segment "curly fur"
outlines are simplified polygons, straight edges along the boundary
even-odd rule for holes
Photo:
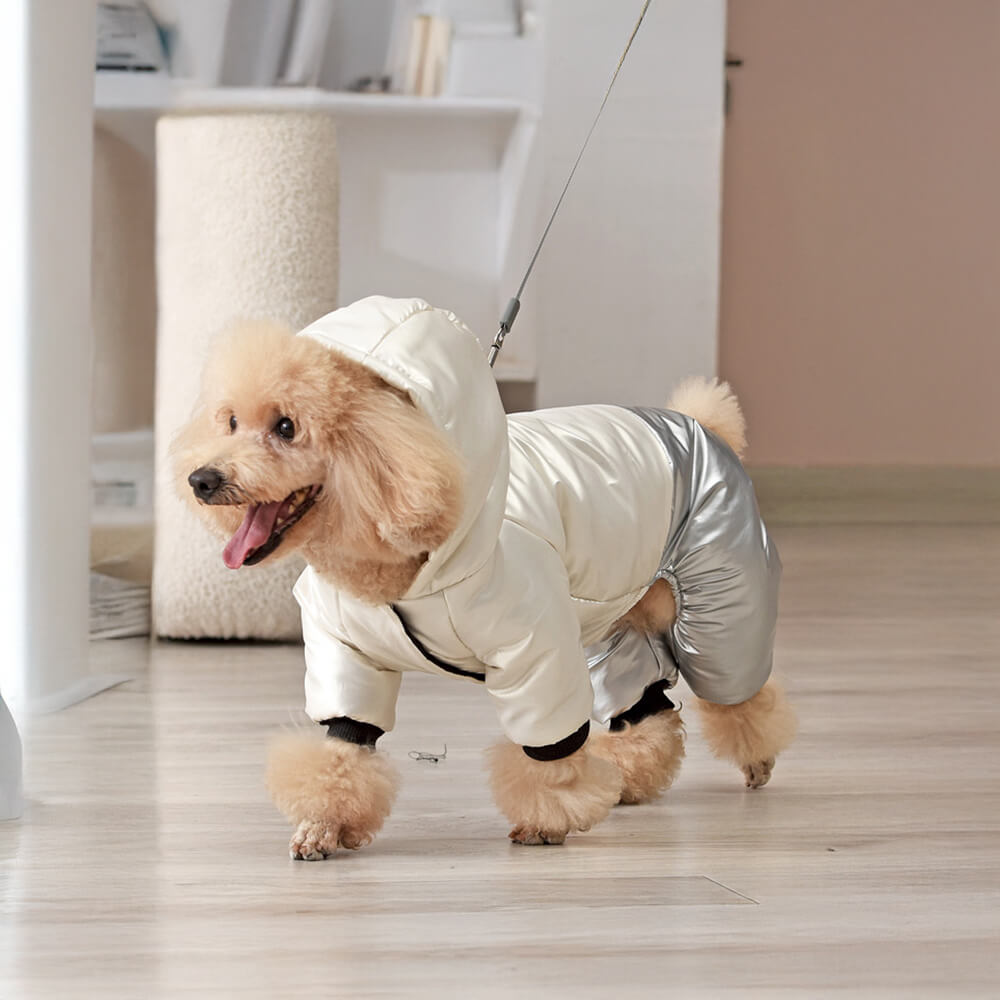
[[[668,408],[690,416],[723,439],[738,456],[742,457],[747,445],[745,420],[737,398],[728,383],[696,376],[685,379],[676,388],[668,403]]]
[[[679,712],[663,711],[616,732],[602,731],[593,737],[590,744],[591,752],[614,764],[622,774],[623,784],[620,802],[624,804],[640,804],[656,799],[671,786],[679,771],[685,755],[685,731]]]
[[[504,740],[488,751],[494,798],[501,811],[514,826],[509,835],[511,840],[520,844],[562,844],[569,832],[586,831],[606,817],[621,796],[622,778],[618,769],[589,751],[588,745],[562,760],[542,762],[528,757],[519,746]]]
[[[676,618],[676,602],[672,588],[666,580],[658,579],[652,584],[641,599],[612,627],[612,633],[622,627],[633,628],[645,634],[664,633],[670,628]]]
[[[772,680],[748,701],[734,705],[720,705],[699,699],[694,701],[700,713],[703,737],[715,756],[733,762],[744,771],[748,787],[758,787],[768,782],[776,756],[790,745],[797,733],[797,718],[781,687]]]
[[[316,732],[294,732],[283,733],[274,740],[270,749],[266,778],[267,786],[276,805],[297,828],[289,845],[292,858],[314,860],[331,855],[338,847],[355,849],[370,843],[388,817],[397,792],[398,776],[392,763],[381,754],[345,741],[328,738]]]
[[[275,555],[299,551],[318,573],[357,597],[374,604],[391,603],[406,592],[426,558],[454,532],[462,509],[463,466],[445,437],[408,397],[361,364],[272,323],[249,323],[221,336],[211,351],[196,412],[175,439],[172,455],[178,490],[219,535],[230,536],[240,527],[247,504],[279,501],[303,487],[322,485],[313,508],[287,530]],[[497,804],[513,824],[510,839],[523,844],[561,843],[570,832],[586,830],[606,817],[614,803],[650,801],[671,785],[684,756],[684,732],[678,714],[663,713],[616,734],[601,734],[568,759],[552,762],[534,761],[513,744],[503,743],[490,751],[491,781]],[[280,736],[271,749],[266,781],[276,804],[296,826],[290,847],[293,858],[316,859],[370,842],[388,817],[397,789],[393,765],[378,753],[317,734],[295,732]],[[767,782],[776,755],[790,743],[795,731],[795,716],[777,687],[770,685],[742,706],[719,706],[699,701],[704,733],[715,754],[738,763],[752,788]],[[698,420],[741,454],[746,444],[744,419],[728,384],[692,378],[680,386],[668,405]],[[674,595],[660,580],[619,623],[648,632],[665,632],[675,618]],[[225,475],[226,489],[210,504],[196,503],[186,481],[191,472],[208,465]],[[294,421],[294,440],[283,440],[274,432],[281,416]]]
[[[191,420],[176,435],[171,451],[176,489],[219,536],[231,536],[240,525],[247,502],[278,501],[298,489],[316,484],[324,486],[313,509],[287,532],[276,555],[299,551],[316,570],[363,599],[379,604],[396,599],[406,591],[429,552],[438,547],[455,529],[461,509],[462,466],[457,455],[431,421],[400,391],[363,366],[277,324],[245,323],[223,334],[213,346],[204,373],[200,399]],[[228,484],[222,502],[197,503],[187,482],[189,473],[207,465],[223,473]],[[280,416],[291,418],[296,428],[294,441],[284,441],[273,431]],[[236,431],[230,430],[230,417],[236,417]]]

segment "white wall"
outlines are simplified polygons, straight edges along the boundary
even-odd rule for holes
[[[520,352],[538,357],[537,404],[550,406],[591,400],[663,404],[672,385],[685,373],[714,373],[716,362],[725,0],[654,0],[525,294],[522,312],[504,354],[508,359]],[[436,295],[465,316],[484,337],[492,337],[503,301],[513,292],[590,123],[641,5],[641,0],[538,0],[545,65],[542,84],[513,67],[497,79],[497,93],[529,93],[544,109],[539,131],[543,193],[536,223],[518,218],[516,245],[503,267],[500,301],[494,305],[481,280],[461,267],[448,267],[443,288],[437,274],[414,272],[404,286],[378,290]],[[324,82],[332,85],[377,67],[383,57],[381,43],[391,10],[390,0],[343,0],[331,36],[331,59]],[[344,244],[341,290],[345,299],[372,291],[365,246],[352,251]],[[358,190],[343,206],[342,225],[348,233],[353,216],[370,209],[377,175],[344,176],[344,190]],[[458,126],[444,154],[464,163],[475,153]],[[466,221],[463,239],[482,242],[492,234]],[[342,151],[350,147],[351,131],[364,123],[344,126]],[[452,217],[466,211],[460,199],[449,199]],[[418,120],[401,129],[397,141],[421,126]],[[353,18],[350,44],[343,21]],[[344,171],[352,173],[345,151]]]
[[[997,377],[1000,367],[1000,255],[996,188],[1000,167],[999,4],[994,0],[945,4],[935,0],[841,0],[836,4],[759,0],[731,6],[730,44],[746,65],[732,74],[733,99],[726,144],[726,230],[721,328],[721,369],[738,389],[751,431],[750,458],[755,465],[923,465],[1000,467]]]
[[[716,361],[721,159],[725,37],[725,0],[654,0],[523,298],[523,310],[540,310],[538,406],[595,401],[663,404],[674,381],[688,373],[714,373]],[[641,6],[640,0],[626,3],[603,0],[549,0],[545,7],[546,76],[542,131],[545,165],[543,212],[550,211],[600,101]]]

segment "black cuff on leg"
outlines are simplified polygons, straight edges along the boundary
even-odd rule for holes
[[[384,730],[374,725],[356,721],[347,717],[338,717],[322,721],[320,724],[328,727],[328,736],[366,747],[374,750],[377,739],[384,734]]]
[[[549,745],[532,747],[526,746],[522,747],[525,754],[531,758],[540,761],[555,761],[569,756],[581,748],[587,740],[590,724],[589,719],[575,732],[562,740]]]
[[[663,681],[659,681],[646,688],[640,700],[625,712],[611,719],[609,725],[610,731],[615,732],[623,730],[626,725],[634,725],[646,718],[663,711],[672,711],[675,707],[674,703],[667,697]]]

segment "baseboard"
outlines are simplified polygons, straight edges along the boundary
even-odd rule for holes
[[[776,523],[958,523],[981,524],[1000,523],[1000,467],[910,467],[875,466],[831,468],[807,467],[750,467],[764,520]]]

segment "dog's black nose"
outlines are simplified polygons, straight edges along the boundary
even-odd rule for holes
[[[189,475],[188,481],[198,499],[204,501],[210,500],[224,482],[224,478],[219,471],[210,467],[201,467]]]

